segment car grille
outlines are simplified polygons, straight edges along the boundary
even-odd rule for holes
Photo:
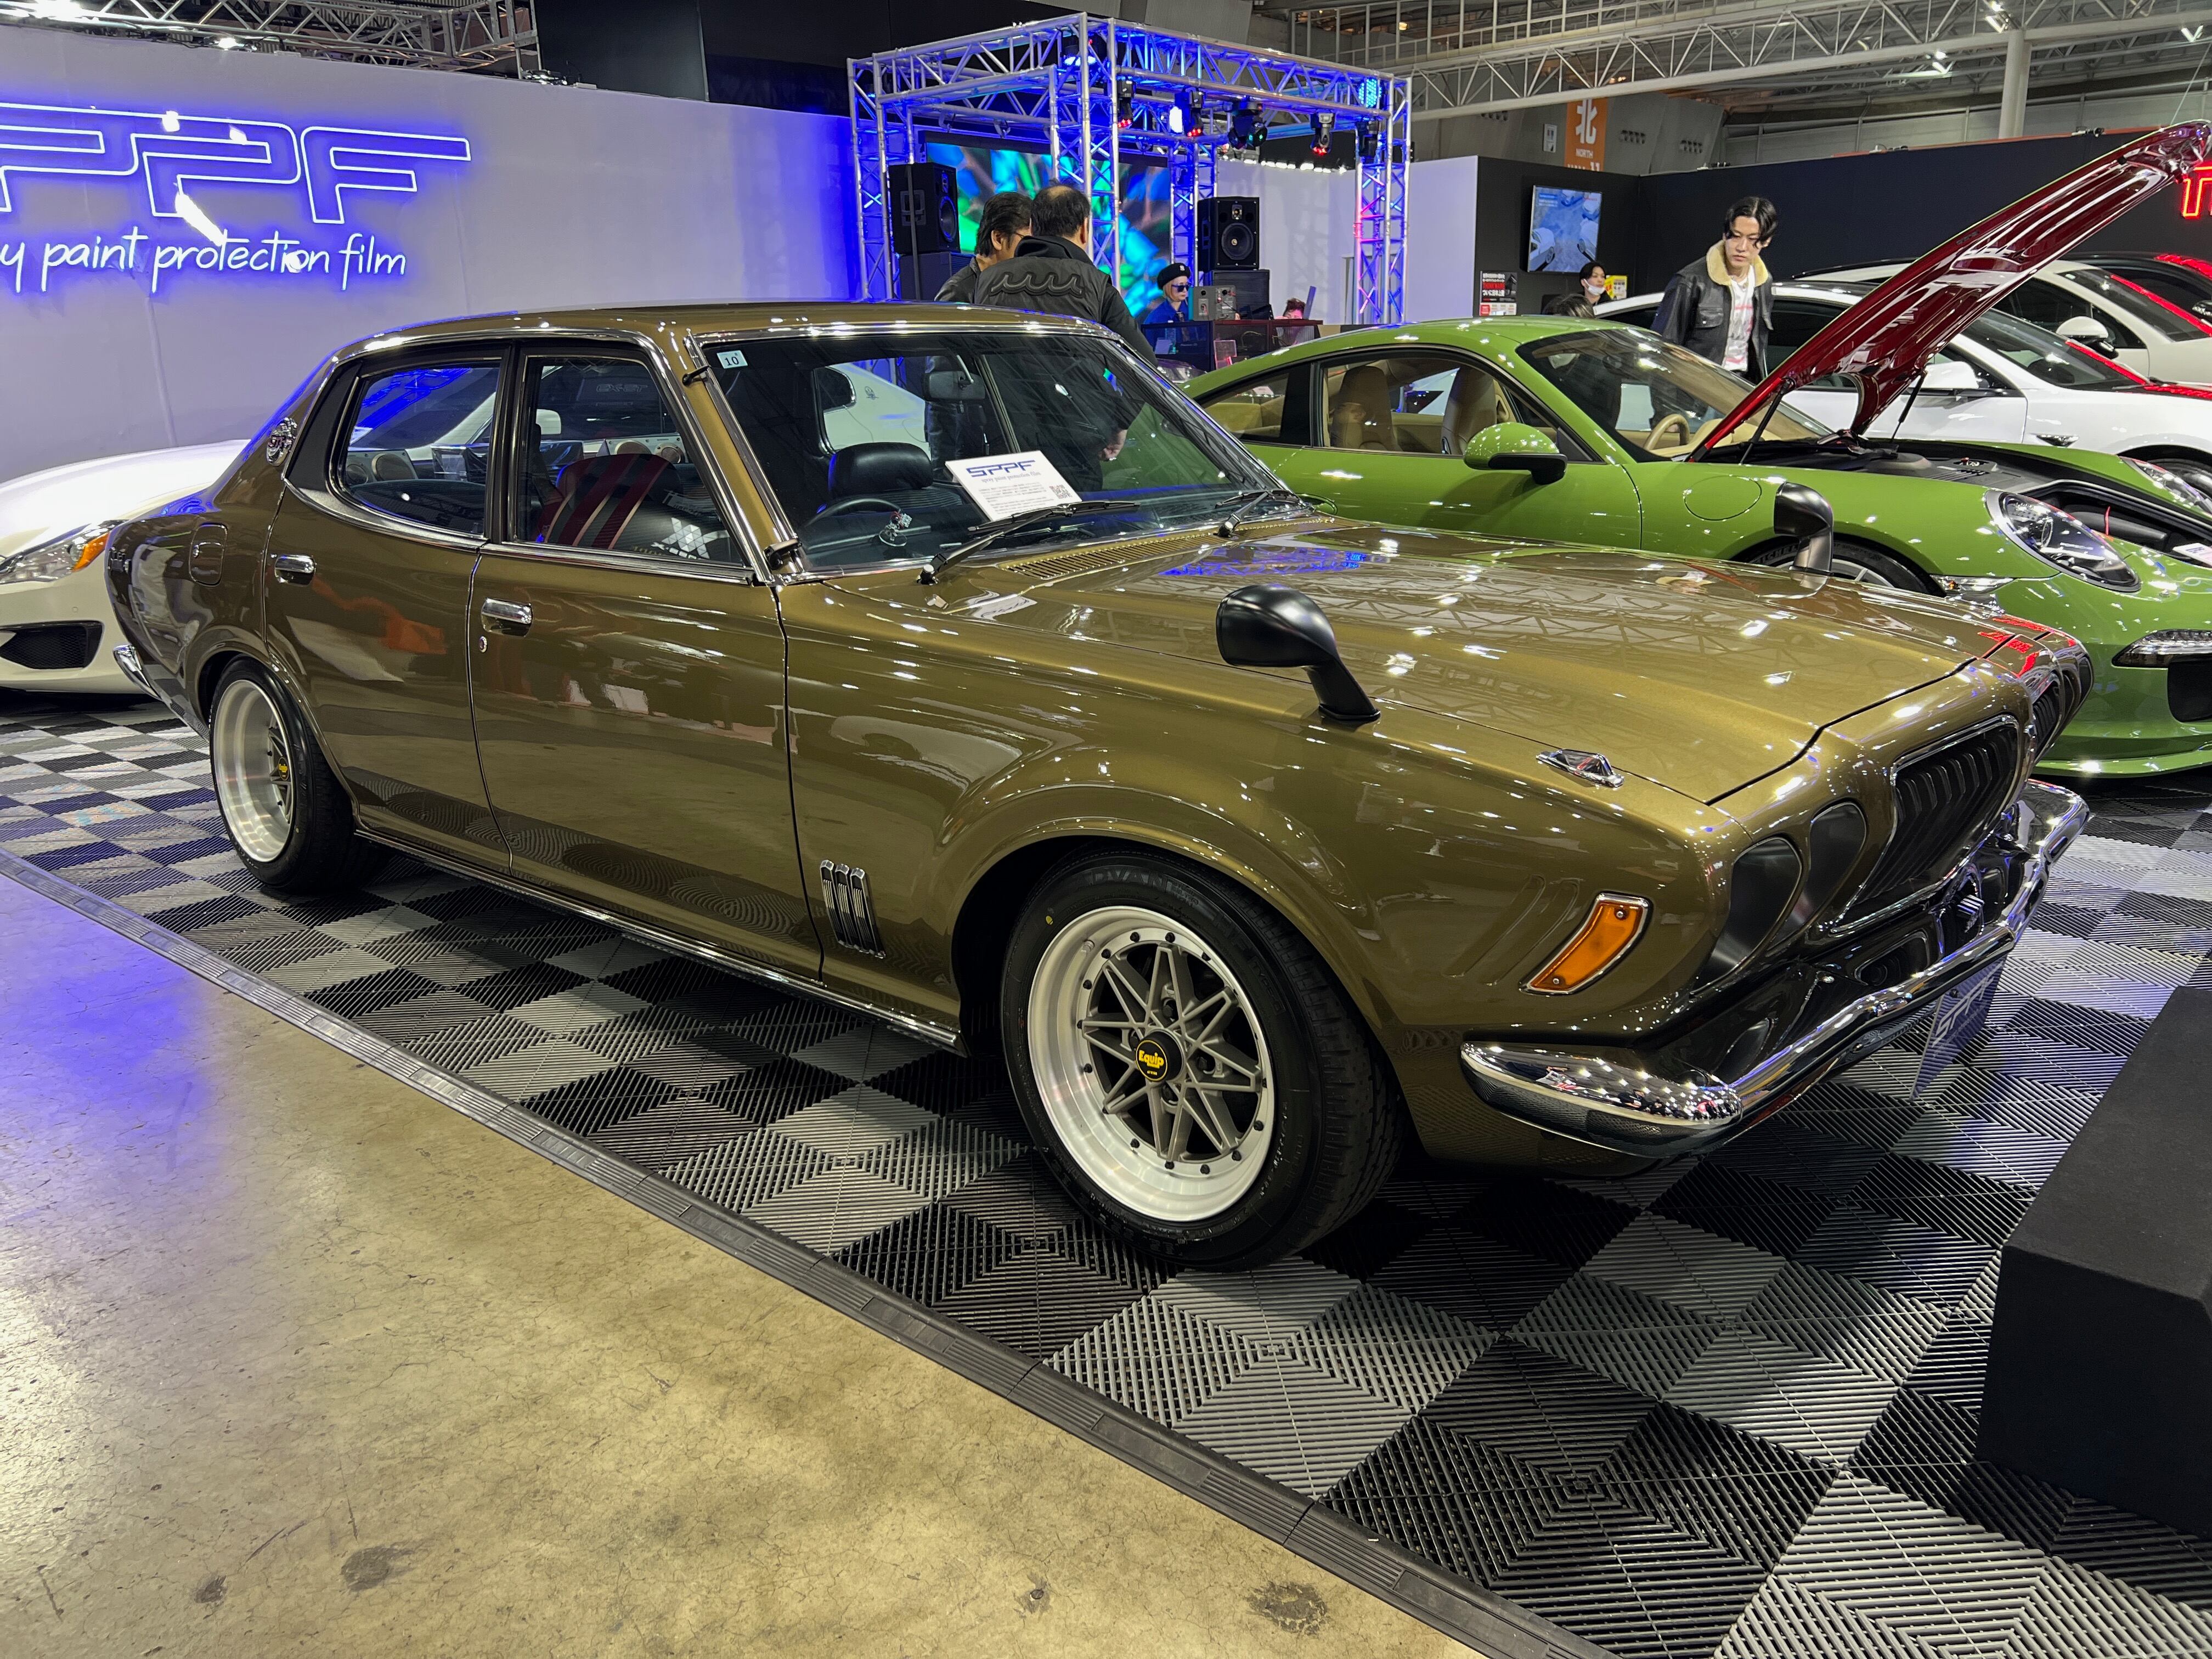
[[[102,629],[98,622],[71,622],[29,625],[17,629],[0,645],[0,657],[27,669],[42,671],[82,669],[93,660]]]
[[[1896,826],[1885,852],[1850,910],[1855,916],[1876,911],[1921,890],[1948,872],[2010,799],[2020,762],[2021,734],[2015,723],[2008,720],[1986,725],[1938,746],[1908,757],[1899,766],[1895,778]]]

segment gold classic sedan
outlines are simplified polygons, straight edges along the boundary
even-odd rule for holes
[[[939,1044],[1002,1052],[1030,1132],[1077,1200],[1137,1243],[1182,1263],[1250,1264],[1303,1246],[1359,1209],[1413,1135],[1436,1156],[1603,1173],[1705,1146],[1752,1123],[1949,1000],[1971,1016],[2084,811],[2027,774],[2087,686],[2080,647],[2036,624],[1831,578],[1812,495],[1800,568],[1706,565],[1579,547],[1382,530],[1318,515],[1115,338],[1089,325],[971,309],[779,305],[569,313],[460,320],[378,337],[338,352],[291,398],[214,490],[118,532],[106,557],[131,673],[209,736],[222,817],[246,866],[270,890],[296,895],[362,881],[388,848],[611,921],[644,939],[870,1012]]]

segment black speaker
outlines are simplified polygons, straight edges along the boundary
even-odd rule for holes
[[[949,277],[970,264],[969,256],[956,249],[942,252],[901,255],[896,258],[897,290],[900,300],[912,303],[931,303]]]
[[[902,254],[923,254],[959,250],[959,211],[954,171],[949,166],[931,161],[894,166],[889,171],[890,208],[894,223],[896,251]]]
[[[1260,256],[1257,198],[1211,198],[1197,203],[1195,263],[1200,271],[1214,272],[1256,269]]]

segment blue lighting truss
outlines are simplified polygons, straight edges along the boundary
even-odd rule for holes
[[[1403,321],[1407,161],[1410,149],[1411,82],[1407,78],[1184,35],[1080,13],[849,61],[855,216],[862,299],[881,301],[896,297],[896,216],[888,186],[892,167],[926,159],[930,139],[984,144],[1009,139],[1044,147],[1051,174],[1082,183],[1092,199],[1093,256],[1121,283],[1122,251],[1115,230],[1124,160],[1164,165],[1169,172],[1173,258],[1196,267],[1196,203],[1212,193],[1216,152],[1232,143],[1224,122],[1284,116],[1309,124],[1325,115],[1358,140],[1354,323],[1389,325]]]

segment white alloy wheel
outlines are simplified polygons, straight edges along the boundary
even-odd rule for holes
[[[1067,1157],[1103,1194],[1147,1220],[1176,1224],[1200,1222],[1229,1209],[1259,1181],[1276,1130],[1272,1059],[1252,1000],[1215,947],[1183,923],[1151,909],[1116,905],[1075,917],[1048,942],[1030,985],[1027,1005],[1029,1054],[1042,1105]]]
[[[228,830],[240,852],[261,864],[273,863],[283,853],[291,836],[293,817],[293,766],[283,716],[266,690],[252,678],[240,677],[229,681],[218,702],[211,725],[211,759],[216,795]]]

